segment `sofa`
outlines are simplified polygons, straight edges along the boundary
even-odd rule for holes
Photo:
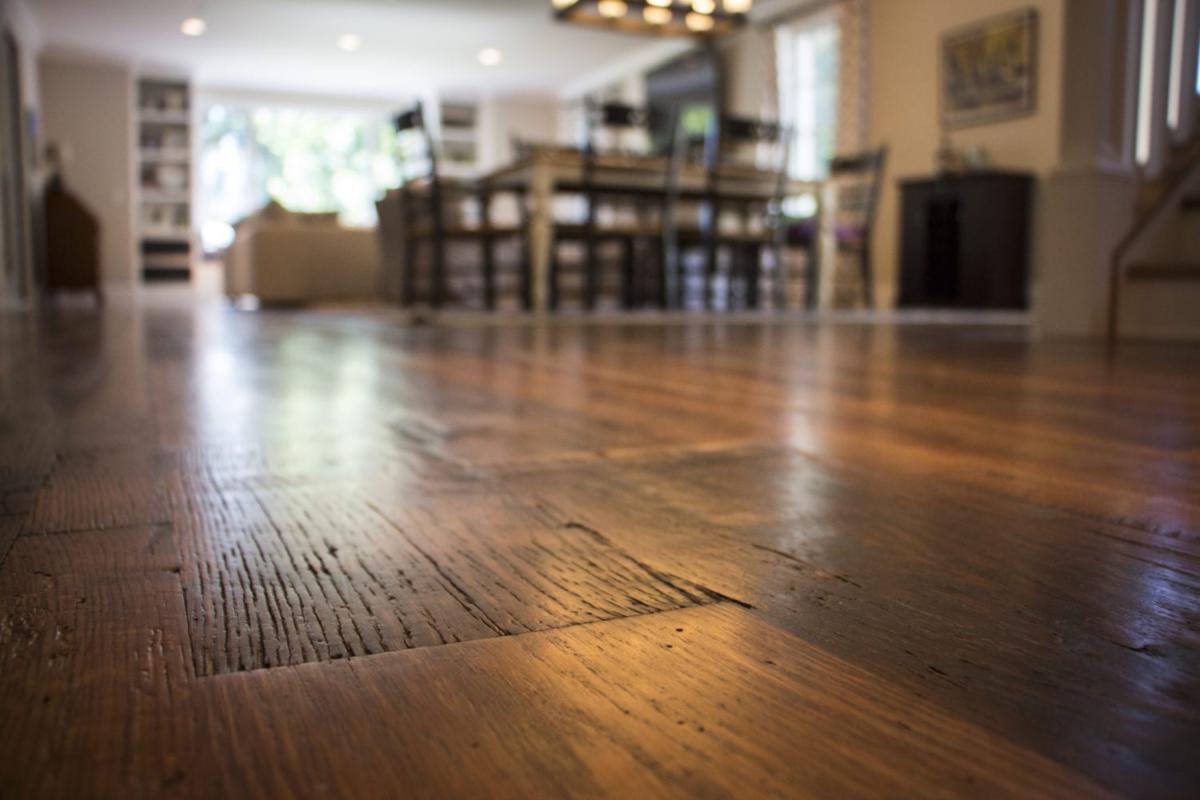
[[[363,299],[376,296],[379,290],[380,275],[378,249],[375,230],[367,228],[349,228],[339,224],[335,213],[317,214],[290,212],[273,202],[236,224],[234,241],[224,254],[225,293],[232,299],[251,294],[264,303],[293,304],[339,300]]]

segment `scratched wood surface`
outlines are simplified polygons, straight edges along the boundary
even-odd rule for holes
[[[413,328],[386,312],[243,313],[218,307],[184,308],[152,300],[142,307],[0,318],[0,797],[463,797],[1196,796],[1200,773],[1200,354],[1184,346],[1130,345],[1113,364],[1086,344],[1028,343],[1020,327],[822,325],[725,321],[484,324],[471,319]]]

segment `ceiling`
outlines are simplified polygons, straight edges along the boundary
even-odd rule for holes
[[[389,99],[401,99],[435,90],[445,94],[556,93],[590,73],[611,68],[612,63],[652,51],[662,42],[620,33],[579,29],[552,21],[549,0],[31,0],[47,52],[124,60],[143,70],[185,71],[201,86]],[[194,39],[180,33],[180,21],[195,14],[207,21],[207,33]],[[476,54],[487,46],[503,51],[503,63],[492,68],[479,64]],[[357,34],[363,42],[359,50],[349,54],[336,48],[336,38],[345,33]]]

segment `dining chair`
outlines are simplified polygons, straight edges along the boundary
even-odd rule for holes
[[[674,304],[682,307],[685,278],[683,266],[685,252],[699,250],[702,255],[703,306],[710,309],[717,307],[718,254],[727,253],[730,266],[726,289],[725,306],[732,305],[734,284],[744,283],[746,306],[758,308],[763,253],[770,252],[778,296],[783,278],[783,243],[782,208],[787,185],[791,130],[777,122],[727,115],[714,120],[701,140],[678,134],[668,175],[673,240],[667,248],[674,251],[672,267],[677,273],[673,282],[678,292]],[[705,176],[697,213],[681,223],[678,206],[688,199],[678,188],[685,169],[702,166]]]
[[[867,309],[873,306],[873,273],[871,259],[872,237],[879,195],[886,163],[887,150],[885,146],[856,153],[836,156],[830,160],[828,173],[833,195],[832,207],[824,211],[833,216],[827,222],[834,240],[836,257],[851,256],[857,264],[861,286],[861,298]],[[795,222],[787,227],[787,238],[790,243],[805,247],[809,250],[809,265],[806,289],[808,307],[813,308],[817,305],[817,289],[823,267],[819,257],[819,233],[825,221],[816,218]],[[838,264],[834,263],[828,279],[836,281]]]
[[[621,307],[634,308],[643,298],[644,292],[638,290],[646,281],[646,274],[639,271],[638,246],[654,251],[654,260],[660,263],[661,221],[653,218],[662,215],[664,187],[661,182],[639,186],[605,179],[603,173],[622,156],[645,156],[657,112],[616,102],[589,103],[585,107],[587,129],[579,181],[562,183],[556,187],[556,193],[576,195],[582,199],[582,219],[554,222],[552,229],[549,299],[551,309],[559,307],[564,265],[557,246],[565,241],[582,244],[583,305],[588,311],[595,308],[601,290],[602,264],[599,255],[600,246],[607,243],[618,244],[621,255]],[[653,293],[660,304],[663,300],[660,269],[652,273],[659,288]],[[638,139],[643,146],[631,150],[628,143],[631,138]],[[613,211],[612,219],[602,219],[603,210]]]
[[[418,248],[423,243],[430,250],[429,305],[436,309],[450,301],[447,273],[449,245],[458,242],[478,243],[483,293],[482,304],[489,311],[497,307],[497,280],[495,246],[499,239],[522,237],[523,229],[516,225],[493,225],[489,219],[492,194],[488,187],[468,181],[446,179],[439,168],[438,150],[428,126],[422,104],[418,103],[415,107],[394,117],[394,125],[396,132],[413,131],[419,134],[422,150],[408,162],[422,167],[408,176],[401,189],[405,271],[403,296],[409,305],[418,297]],[[519,269],[520,303],[527,311],[530,306],[528,258],[522,257]],[[478,219],[473,223],[467,222],[463,206],[470,203],[478,210]]]

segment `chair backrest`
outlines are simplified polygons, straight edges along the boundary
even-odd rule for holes
[[[775,228],[772,222],[780,218],[784,198],[788,185],[792,135],[791,129],[777,121],[738,116],[726,115],[719,118],[710,128],[705,140],[704,157],[710,196],[719,195],[729,180],[737,180],[728,175],[730,168],[739,167],[754,168],[770,176],[771,192],[767,200],[768,227]],[[714,218],[709,224],[717,224]]]
[[[616,102],[588,102],[585,106],[587,133],[583,154],[582,192],[586,205],[586,223],[590,228],[597,222],[597,207],[601,197],[609,199],[625,195],[621,190],[613,191],[597,181],[597,162],[601,156],[627,154],[631,152],[624,144],[630,133],[638,133],[642,146],[637,154],[646,155],[652,138],[651,133],[654,126],[662,121],[660,116],[663,112]],[[609,133],[609,141],[605,141],[602,133]],[[667,128],[674,125],[673,120],[667,123]],[[658,203],[664,202],[660,193]]]
[[[413,108],[398,114],[393,118],[393,125],[396,132],[401,133],[408,131],[414,131],[419,134],[425,151],[423,157],[428,166],[427,174],[420,175],[416,177],[428,177],[435,181],[439,171],[437,161],[438,154],[430,131],[426,122],[425,113],[422,103],[418,102]],[[402,175],[406,170],[402,169]]]
[[[869,238],[877,206],[886,161],[887,149],[885,145],[876,149],[834,157],[829,163],[829,177],[835,188],[838,223],[845,223],[848,219],[861,229],[864,240]]]
[[[648,109],[617,102],[605,102],[587,101],[585,108],[586,129],[585,154],[593,156],[606,152],[619,153],[628,151],[624,145],[631,132],[645,137],[643,144],[648,144],[653,111]],[[609,137],[613,141],[604,141]]]

